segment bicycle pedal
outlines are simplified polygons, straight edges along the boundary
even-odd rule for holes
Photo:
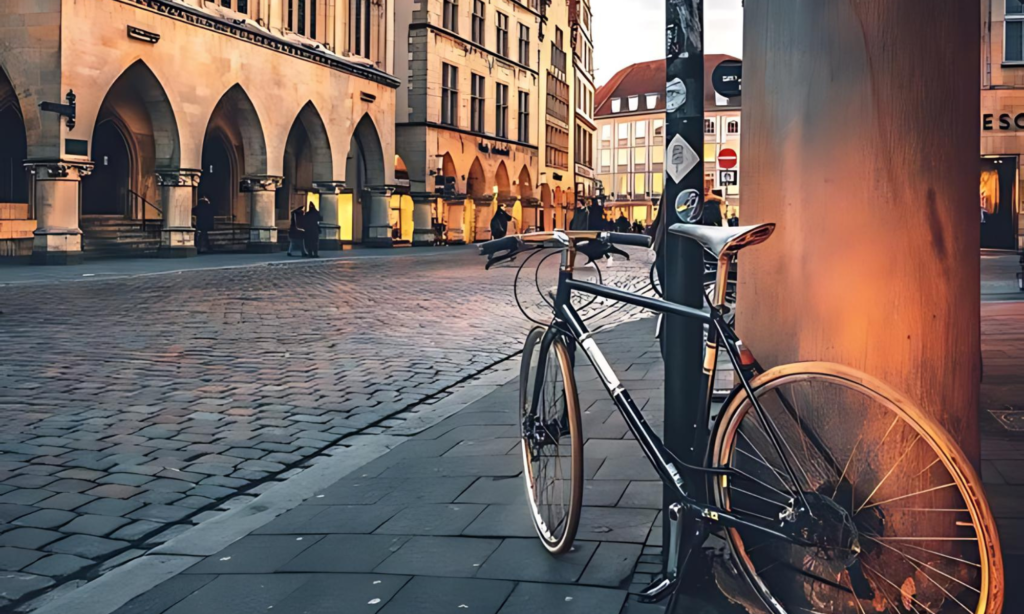
[[[641,603],[658,603],[667,599],[673,594],[679,586],[679,579],[671,580],[664,576],[660,575],[650,584],[637,594]]]

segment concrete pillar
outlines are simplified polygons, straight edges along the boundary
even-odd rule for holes
[[[466,214],[465,210],[468,201],[446,201],[447,218],[446,220],[448,244],[457,245],[465,244],[466,240],[464,221]]]
[[[739,254],[738,323],[748,345],[765,366],[811,359],[844,363],[888,382],[940,421],[973,459],[978,459],[979,331],[979,233],[978,204],[980,17],[977,3],[938,0],[928,3],[928,18],[922,18],[923,3],[886,0],[746,0],[744,34],[742,168],[744,199],[741,224],[776,222],[779,229],[767,243]]]
[[[192,225],[191,214],[193,206],[195,190],[199,183],[202,171],[191,169],[175,169],[156,172],[161,192],[161,205],[163,212],[163,228],[161,232],[161,244],[159,252],[162,257],[190,257],[196,255],[195,238],[195,231]]]
[[[413,222],[414,226],[412,244],[414,246],[429,246],[434,244],[435,236],[433,225],[433,217],[432,213],[437,197],[434,193],[413,193],[412,196],[414,205],[413,214]]]
[[[31,163],[27,165],[34,178],[34,198],[37,227],[34,233],[31,263],[36,264],[78,264],[82,261],[81,233],[79,226],[79,208],[80,180],[91,172],[92,163],[55,162]]]
[[[331,182],[317,182],[315,186],[320,194],[320,212],[323,218],[321,225],[321,236],[319,242],[319,249],[329,251],[342,250],[339,216],[339,196],[345,188],[345,183],[341,181],[333,181]]]
[[[392,189],[380,187],[373,187],[364,192],[369,196],[370,202],[368,207],[364,207],[364,211],[368,212],[369,217],[368,230],[368,236],[363,238],[363,244],[372,247],[392,247],[393,241],[391,236],[390,211],[390,198],[392,194]]]
[[[276,224],[276,192],[281,186],[283,182],[283,177],[261,175],[243,178],[241,182],[241,192],[249,194],[250,210],[250,230],[247,250],[256,253],[271,253],[279,251],[278,238],[278,230]]]

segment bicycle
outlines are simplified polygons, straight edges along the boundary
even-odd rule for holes
[[[643,601],[657,601],[677,595],[683,574],[711,531],[724,534],[739,572],[756,594],[758,605],[772,614],[897,612],[1000,614],[1003,598],[1002,558],[994,520],[973,467],[945,430],[897,391],[872,377],[840,365],[810,361],[764,370],[732,329],[726,300],[730,260],[742,249],[767,241],[775,225],[721,228],[677,224],[670,231],[697,241],[717,259],[720,277],[705,311],[573,278],[577,249],[591,254],[619,246],[651,247],[648,236],[586,231],[558,231],[508,237],[481,245],[481,253],[490,256],[488,266],[533,250],[557,247],[562,252],[557,287],[550,301],[551,323],[531,330],[525,342],[521,366],[519,405],[524,475],[533,524],[544,547],[553,554],[568,553],[576,536],[582,510],[584,437],[574,372],[576,350],[586,355],[641,448],[670,493],[668,550],[663,574],[640,594]],[[605,357],[571,300],[574,293],[599,297],[668,315],[699,320],[708,327],[700,406],[693,409],[693,445],[703,462],[689,465],[671,453],[645,419]],[[718,350],[724,348],[739,380],[712,423],[710,382],[714,381]]]

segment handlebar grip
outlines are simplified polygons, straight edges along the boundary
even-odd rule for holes
[[[626,245],[650,248],[652,244],[652,240],[650,236],[643,234],[633,234],[612,232],[608,234],[608,242],[617,245]]]
[[[518,236],[509,236],[503,238],[489,241],[479,246],[480,254],[489,256],[501,251],[516,250],[520,243]]]

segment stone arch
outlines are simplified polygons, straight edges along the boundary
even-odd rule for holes
[[[368,235],[370,220],[369,208],[372,201],[369,191],[372,188],[383,188],[386,183],[386,173],[383,149],[377,128],[369,114],[364,114],[354,129],[350,142],[348,158],[346,162],[346,173],[345,180],[347,188],[352,190],[353,198],[352,210],[353,230],[359,233],[354,239],[358,240]]]
[[[233,222],[247,222],[249,215],[246,200],[239,187],[244,176],[266,175],[268,166],[267,147],[262,123],[250,98],[242,87],[237,84],[227,90],[221,97],[211,113],[204,136],[202,155],[202,174],[198,190],[200,196],[209,198],[217,216],[230,217]]]
[[[497,194],[499,201],[504,201],[512,199],[511,184],[508,172],[504,161],[501,161],[498,166],[495,173],[495,182],[494,184],[497,189]]]
[[[488,196],[490,191],[482,164],[477,156],[471,166],[468,174],[466,177],[467,186],[466,191],[469,198],[475,199]]]
[[[0,141],[0,203],[16,203],[28,205],[28,175],[23,165],[27,157],[27,133],[19,100],[15,89],[2,66],[0,66],[0,134],[5,135]],[[23,214],[27,217],[28,213],[27,208]]]
[[[531,176],[528,168],[525,164],[521,170],[517,181],[518,185],[518,195],[521,199],[525,200],[534,198],[534,190]]]
[[[327,131],[321,116],[312,102],[307,102],[300,111],[293,122],[287,138],[284,150],[283,173],[283,184],[276,194],[276,219],[287,220],[291,210],[305,205],[309,202],[318,202],[319,198],[315,183],[333,181],[333,158]]]

